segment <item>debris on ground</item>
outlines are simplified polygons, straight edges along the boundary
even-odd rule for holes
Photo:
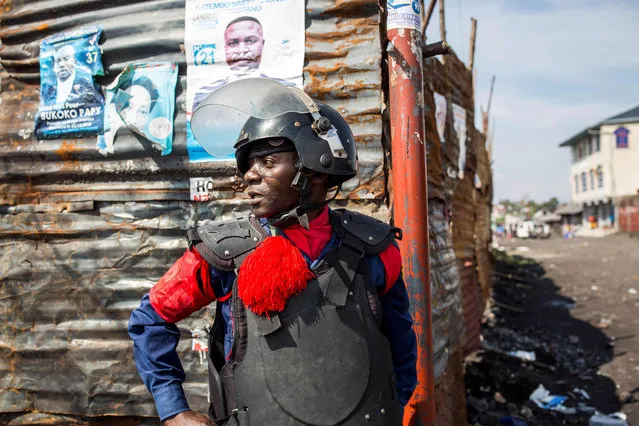
[[[595,413],[589,420],[589,426],[628,426],[625,414],[621,413],[615,413],[608,415],[604,415],[599,413]]]
[[[490,310],[485,313],[482,329],[482,349],[466,359],[466,399],[469,425],[588,425],[592,418],[599,423],[606,416],[600,413],[614,413],[621,409],[615,383],[600,371],[600,367],[612,359],[614,343],[596,325],[571,317],[570,312],[575,305],[575,301],[559,294],[559,290],[541,265],[531,260],[494,251],[494,287]],[[613,320],[602,316],[599,325],[610,324]]]
[[[510,351],[508,354],[526,361],[536,361],[536,356],[535,352],[531,351],[527,351],[517,350],[515,351]]]

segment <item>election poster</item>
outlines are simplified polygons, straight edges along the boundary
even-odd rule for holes
[[[173,119],[175,108],[175,91],[178,74],[177,64],[172,62],[141,62],[128,65],[106,89],[106,99],[104,133],[98,136],[97,148],[102,155],[114,154],[116,139],[119,129],[127,128],[149,141],[164,155],[170,154],[172,150],[173,136]]]
[[[274,79],[302,88],[302,75],[305,47],[305,4],[303,0],[186,0],[185,46],[187,61],[187,88],[186,99],[187,121],[187,148],[190,161],[198,162],[234,159],[233,140],[220,141],[220,155],[212,156],[199,145],[191,133],[190,122],[193,111],[212,92],[228,83],[239,79],[261,77]]]
[[[458,173],[458,178],[463,180],[466,160],[466,141],[467,135],[466,110],[462,107],[453,103],[452,107],[454,123],[454,129],[457,135],[459,142]]]
[[[443,145],[445,142],[445,130],[447,114],[447,103],[446,98],[442,95],[436,92],[434,92],[435,109],[436,125],[440,140]]]
[[[421,31],[421,0],[387,0],[387,30],[406,28]]]
[[[35,118],[35,132],[37,138],[46,139],[69,137],[79,137],[99,133],[103,130],[104,100],[99,87],[93,80],[94,75],[104,75],[99,43],[103,28],[97,26],[55,35],[44,39],[40,47],[40,58],[41,94],[39,110]]]

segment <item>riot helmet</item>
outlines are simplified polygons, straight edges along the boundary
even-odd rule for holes
[[[266,78],[250,78],[232,82],[218,89],[202,101],[193,114],[191,121],[191,131],[202,147],[214,156],[227,155],[230,144],[234,147],[238,170],[243,174],[249,169],[249,153],[255,157],[255,149],[271,152],[295,150],[298,156],[297,164],[298,172],[291,185],[301,193],[299,206],[293,211],[282,213],[287,217],[297,217],[302,225],[306,225],[304,218],[306,211],[319,208],[332,200],[327,200],[318,206],[307,203],[307,196],[310,192],[310,184],[306,172],[310,171],[327,175],[327,189],[337,187],[336,196],[342,183],[357,175],[357,156],[355,143],[350,127],[344,118],[332,107],[312,99],[303,90]]]
[[[301,168],[328,175],[330,188],[339,185],[357,175],[357,156],[355,142],[348,123],[335,109],[323,103],[313,101],[304,91],[268,78],[250,78],[232,82],[218,89],[202,101],[193,114],[191,121],[191,131],[202,147],[214,156],[226,155],[232,140],[238,169],[243,174],[248,170],[248,151],[255,143],[269,139],[284,139],[292,142],[298,155],[298,161]]]

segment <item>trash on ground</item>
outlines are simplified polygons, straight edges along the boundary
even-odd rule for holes
[[[636,295],[638,294],[637,290],[633,288],[629,288],[628,291],[629,294],[632,295]]]
[[[563,403],[569,399],[565,396],[551,395],[550,393],[541,383],[531,394],[529,398],[532,402],[536,404],[539,408],[556,411],[566,414],[576,414],[576,408],[563,406]]]
[[[574,388],[573,391],[574,392],[582,396],[586,399],[590,399],[590,395],[584,390],[579,388]]]
[[[601,318],[598,324],[596,324],[596,327],[602,329],[608,328],[612,323],[612,320],[608,318]]]
[[[627,416],[623,413],[614,413],[609,415],[605,415],[600,413],[596,413],[589,419],[589,426],[628,426],[628,423],[626,422]]]
[[[517,247],[516,250],[518,252],[526,252],[530,251],[530,248],[525,246],[519,246],[521,247]]]
[[[536,356],[535,352],[531,351],[528,351],[519,350],[515,351],[511,351],[507,353],[510,355],[527,361],[536,361]]]
[[[517,417],[511,416],[507,416],[500,419],[500,424],[506,426],[527,426],[528,424],[525,420]]]
[[[506,404],[507,402],[506,398],[499,392],[496,392],[494,395],[494,399],[497,403],[502,404]]]

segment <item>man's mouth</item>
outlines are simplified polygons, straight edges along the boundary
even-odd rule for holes
[[[254,191],[248,191],[247,193],[251,199],[249,202],[249,204],[253,205],[257,204],[263,199],[263,195],[261,193]]]

